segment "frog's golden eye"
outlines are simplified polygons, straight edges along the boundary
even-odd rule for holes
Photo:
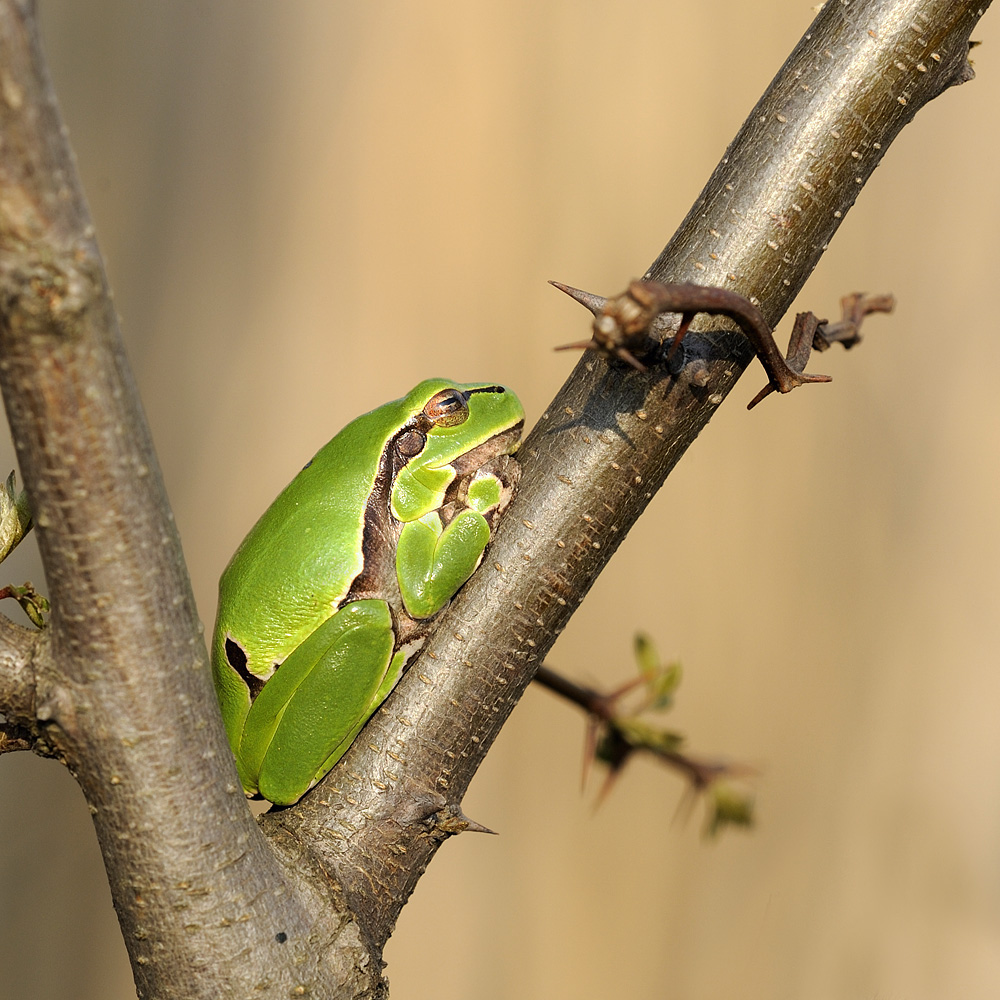
[[[436,426],[443,427],[455,426],[464,423],[469,415],[467,396],[463,393],[455,389],[445,389],[434,395],[425,406],[423,412]]]

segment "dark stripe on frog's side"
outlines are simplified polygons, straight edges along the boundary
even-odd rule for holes
[[[396,475],[410,460],[399,454],[396,446],[398,439],[416,428],[418,419],[413,418],[397,431],[383,449],[374,483],[365,508],[362,539],[363,569],[355,578],[340,606],[360,599],[381,599],[386,601],[392,611],[394,622],[401,615],[411,621],[405,614],[396,576],[395,555],[402,524],[394,519],[389,509],[392,488]],[[396,649],[404,641],[397,632]]]
[[[375,484],[366,507],[363,537],[364,570],[354,581],[345,602],[370,597],[385,599],[393,616],[397,648],[422,641],[430,631],[434,618],[414,619],[407,612],[399,590],[395,560],[396,548],[403,526],[390,511],[391,491],[397,475],[411,461],[418,460],[419,456],[402,455],[396,447],[397,441],[405,434],[421,429],[419,415],[397,433],[384,451]],[[456,502],[469,477],[481,468],[497,465],[496,472],[506,493],[506,501],[485,515],[491,531],[507,503],[519,477],[519,466],[506,450],[520,435],[523,420],[458,455],[448,465],[456,474],[445,492],[437,512],[445,528],[460,509],[465,509],[465,504]]]
[[[397,634],[396,648],[427,633],[427,625],[412,620],[405,612],[395,573],[395,549],[402,526],[388,511],[392,485],[398,472],[409,459],[399,454],[396,444],[400,437],[418,427],[420,414],[410,420],[393,435],[382,451],[365,508],[362,536],[363,569],[350,583],[347,594],[332,609],[332,613],[354,601],[366,599],[385,599],[392,615]],[[252,703],[264,685],[281,666],[274,662],[272,671],[264,679],[249,671],[246,651],[228,635],[225,642],[226,660],[247,685]],[[314,463],[310,461],[304,468],[308,469]]]
[[[372,487],[365,508],[362,540],[363,554],[363,569],[350,583],[348,592],[331,613],[353,601],[369,598],[386,599],[395,619],[397,609],[403,606],[395,575],[395,548],[401,526],[394,526],[388,511],[388,504],[395,473],[406,461],[398,456],[395,444],[398,437],[414,427],[412,419],[394,435],[381,454]],[[274,662],[272,670],[264,679],[249,671],[246,651],[228,635],[225,641],[226,660],[247,685],[252,703],[266,683],[282,665]],[[313,464],[311,460],[303,467],[303,471]]]
[[[232,637],[227,635],[225,639],[225,654],[227,662],[243,680],[249,691],[251,704],[265,684],[265,680],[251,673],[247,667],[247,656],[245,651]]]
[[[396,548],[403,525],[391,514],[390,507],[393,486],[397,475],[409,462],[418,460],[421,453],[402,455],[397,446],[403,436],[416,432],[426,435],[434,426],[421,410],[402,425],[383,448],[374,482],[366,504],[362,537],[363,569],[352,582],[341,606],[355,600],[370,598],[387,600],[397,627],[397,648],[428,632],[428,623],[415,621],[406,614],[398,584],[395,561]],[[449,466],[456,471],[456,479],[482,464],[482,455],[489,452],[491,445],[499,435],[494,435],[475,448],[455,457]],[[481,393],[506,393],[506,389],[498,384],[469,389],[466,397]],[[518,437],[524,421],[500,433],[506,437],[513,432]]]

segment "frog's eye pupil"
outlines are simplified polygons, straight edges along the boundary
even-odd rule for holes
[[[411,429],[406,431],[397,438],[396,445],[397,450],[402,457],[411,458],[420,453],[424,446],[426,441],[426,436],[418,430]]]
[[[442,427],[454,426],[465,422],[469,415],[467,397],[461,392],[454,389],[446,389],[434,395],[427,403],[424,408],[424,414],[436,425]]]

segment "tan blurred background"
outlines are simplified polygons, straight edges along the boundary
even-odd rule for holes
[[[697,820],[675,821],[681,782],[652,763],[636,762],[598,813],[579,791],[582,720],[545,692],[529,691],[468,794],[467,812],[502,834],[447,843],[404,912],[386,956],[396,1000],[524,998],[986,1000],[1000,995],[1000,344],[996,335],[1000,224],[996,126],[1000,81],[995,14],[986,15],[975,60],[979,78],[923,110],[888,153],[797,304],[831,316],[846,291],[895,291],[897,315],[874,321],[860,351],[827,353],[817,367],[837,381],[744,411],[762,376],[754,369],[678,468],[555,648],[552,663],[585,680],[612,686],[629,672],[631,634],[643,627],[687,669],[673,721],[698,749],[758,764],[758,829],[704,843]],[[344,3],[325,0],[41,0],[52,67],[105,254],[205,623],[212,626],[217,576],[246,529],[304,459],[347,420],[431,375],[511,383],[535,420],[576,360],[550,348],[585,333],[585,315],[544,283],[550,277],[609,293],[643,271],[672,233],[745,115],[814,15],[809,1],[537,0]],[[0,759],[0,998],[134,997],[93,831],[78,789],[60,766],[22,754]],[[780,525],[798,541],[797,556],[777,564],[762,526]],[[2,575],[41,580],[30,551]]]

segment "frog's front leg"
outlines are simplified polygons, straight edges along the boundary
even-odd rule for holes
[[[437,510],[403,526],[397,546],[396,565],[399,588],[408,614],[415,619],[429,618],[442,609],[477,568],[490,537],[490,527],[483,514],[471,507],[459,511],[445,527]]]
[[[279,666],[249,708],[237,754],[237,765],[244,788],[282,806],[295,802],[334,765],[396,682],[403,667],[404,652],[394,653],[395,639],[390,609],[384,600],[360,600],[344,606],[314,630]]]

